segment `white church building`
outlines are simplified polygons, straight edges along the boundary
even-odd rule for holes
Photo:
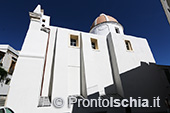
[[[53,26],[50,25],[50,17],[45,15],[39,4],[34,11],[29,13],[30,17],[30,25],[23,44],[22,49],[19,55],[11,83],[10,88],[6,102],[6,105],[12,109],[17,113],[78,113],[79,109],[73,105],[70,107],[67,106],[68,100],[66,99],[70,96],[89,98],[95,95],[105,98],[108,96],[112,96],[117,95],[122,98],[134,97],[152,98],[150,97],[157,96],[164,97],[168,96],[168,91],[167,87],[169,84],[167,79],[160,79],[162,78],[166,78],[165,73],[155,64],[155,60],[148,43],[147,39],[133,36],[125,35],[123,26],[114,18],[105,14],[102,14],[94,20],[89,33]],[[112,113],[114,110],[116,113],[131,112],[138,112],[138,109],[132,109],[128,110],[124,108],[116,109],[112,108],[108,109],[96,109],[80,110],[79,112],[86,113],[87,110],[90,113]],[[58,97],[64,98],[64,104],[63,108],[56,108],[53,104],[53,100]],[[147,112],[166,111],[166,105],[161,108],[148,108]],[[162,104],[164,104],[164,100],[162,100]],[[170,68],[167,68],[169,72]]]

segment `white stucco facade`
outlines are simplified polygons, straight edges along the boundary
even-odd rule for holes
[[[16,64],[19,53],[19,52],[15,50],[15,49],[8,45],[2,44],[0,44],[0,67],[6,71],[7,72],[7,76],[3,79],[5,80],[1,80],[0,83],[0,96],[7,96],[7,95],[9,88],[9,84],[12,77],[13,71],[15,67],[15,63]]]
[[[11,47],[12,46],[6,45],[2,45],[1,43],[0,47],[0,51],[4,53],[4,55],[1,60],[2,65],[2,69],[3,67],[7,72],[9,69],[11,64],[12,58],[17,59],[19,54],[20,53]]]
[[[57,110],[52,104],[52,100],[57,97],[64,98],[66,104],[68,96],[74,95],[75,96],[81,96],[85,97],[98,92],[100,96],[105,95],[105,88],[115,83],[113,79],[112,66],[111,67],[110,54],[111,50],[108,49],[108,41],[107,43],[108,34],[111,33],[110,38],[113,42],[114,49],[116,58],[116,63],[118,67],[118,74],[123,73],[139,66],[140,66],[141,62],[150,63],[150,62],[155,63],[151,50],[146,39],[132,36],[125,35],[123,31],[123,27],[119,24],[114,22],[105,22],[98,25],[91,29],[90,33],[86,33],[79,31],[72,30],[58,27],[51,26],[49,25],[50,17],[44,15],[41,9],[40,5],[38,5],[34,12],[29,14],[31,18],[28,31],[24,41],[16,66],[12,80],[10,89],[6,103],[6,106],[10,107],[17,113],[23,113],[23,111],[26,113],[48,113],[46,112],[55,113],[72,113],[72,107],[68,108],[67,104],[63,105],[65,106]],[[71,35],[76,36],[77,44],[76,46],[69,45],[71,40]],[[92,39],[97,41],[96,43],[98,47],[95,49],[92,48]],[[125,41],[129,41],[131,45],[131,50],[127,50]],[[47,103],[39,101],[45,97],[47,97]],[[119,29],[119,33],[115,33],[115,27]],[[45,22],[42,22],[44,18]]]
[[[117,60],[119,70],[120,74],[127,71],[139,66],[140,66],[140,62],[144,62],[148,63],[150,62],[155,63],[155,61],[149,46],[147,40],[144,38],[136,37],[128,35],[125,35],[123,31],[123,27],[120,24],[112,22],[108,22],[110,23],[102,23],[98,25],[92,29],[91,29],[90,33],[98,34],[102,34],[106,36],[107,36],[110,31],[112,38],[114,47]],[[130,42],[133,50],[130,50],[132,51],[126,49],[125,40],[131,41]],[[115,30],[115,28],[119,28],[120,33],[116,33]]]

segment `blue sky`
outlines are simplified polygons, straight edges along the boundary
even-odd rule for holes
[[[115,18],[123,25],[125,34],[140,37],[146,38],[148,41],[152,51],[157,64],[170,65],[170,25],[169,25],[165,15],[163,9],[159,0],[99,0],[42,0],[0,0],[0,44],[7,44],[11,45],[14,49],[20,50],[22,46],[23,42],[29,26],[29,16],[28,12],[33,10],[39,3],[45,11],[45,14],[51,16],[51,25],[56,26],[87,32],[89,32],[91,25],[95,19],[100,13],[104,13],[111,16]]]

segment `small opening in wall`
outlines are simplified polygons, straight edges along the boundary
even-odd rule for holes
[[[116,33],[120,34],[119,28],[116,27],[115,29]]]
[[[170,9],[169,8],[167,9],[169,12],[170,14]]]
[[[0,63],[1,63],[5,53],[4,53],[0,51]]]
[[[12,60],[11,65],[8,72],[11,76],[12,75],[15,67],[16,62],[14,60],[13,62]]]
[[[125,42],[127,50],[133,51],[131,50],[133,50],[131,44],[129,40],[125,40]]]
[[[78,41],[78,36],[76,35],[70,35],[70,46],[79,46]]]
[[[42,22],[45,22],[45,19],[42,19]]]
[[[8,85],[10,84],[10,80],[12,79],[7,78],[5,82],[5,84],[9,84]]]
[[[42,27],[45,27],[44,23],[43,25],[42,23]]]
[[[91,38],[91,47],[94,49],[98,49],[98,46],[97,39],[95,39]]]

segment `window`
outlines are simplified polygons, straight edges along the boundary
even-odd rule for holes
[[[12,60],[17,61],[17,59],[13,57],[12,56]]]
[[[9,84],[8,85],[10,84],[10,80],[12,79],[7,78],[5,82],[5,84]]]
[[[98,46],[97,39],[95,39],[91,38],[91,47],[94,49],[98,49]]]
[[[15,67],[16,62],[14,61],[13,60],[9,69],[9,72],[7,72],[11,75],[12,75]]]
[[[120,34],[119,28],[116,27],[115,29],[116,33],[119,33]]]
[[[3,55],[0,55],[0,63],[2,61]]]
[[[129,40],[125,40],[125,42],[127,50],[133,51],[131,50],[133,50],[131,44]]]
[[[170,14],[170,9],[167,9],[169,12]]]
[[[5,53],[4,53],[0,51],[0,66],[3,66],[2,61]]]
[[[42,23],[42,27],[45,27],[44,23],[43,25]]]
[[[4,53],[0,51],[0,63],[1,63],[4,56]]]
[[[76,35],[70,35],[70,46],[75,46],[75,47],[80,45],[77,43],[79,43],[78,40],[78,36]]]
[[[42,19],[42,22],[45,22],[45,19]]]

